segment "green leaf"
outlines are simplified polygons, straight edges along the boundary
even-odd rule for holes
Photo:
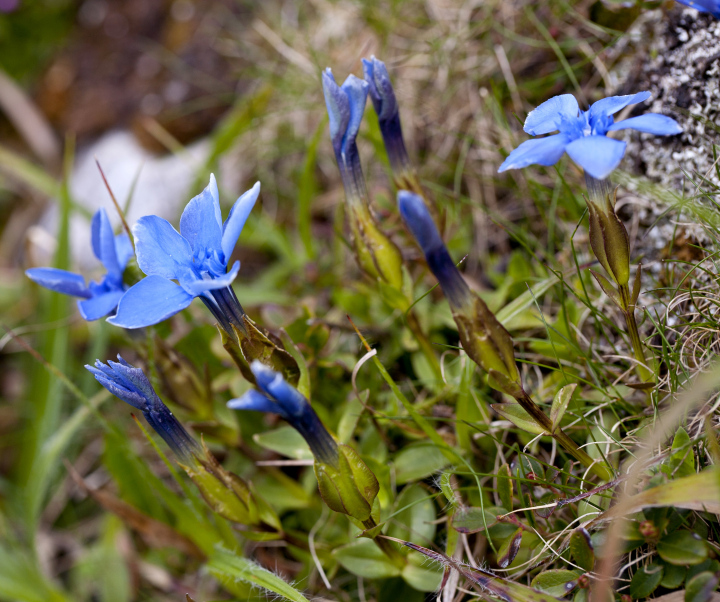
[[[301,460],[312,460],[313,456],[308,445],[301,435],[292,427],[285,425],[271,431],[255,434],[252,439],[259,445],[264,448],[278,453],[289,458]]]
[[[657,546],[658,553],[662,559],[669,563],[677,565],[692,565],[701,563],[707,558],[708,552],[706,543],[696,534],[689,531],[676,531],[661,539]]]
[[[369,398],[369,390],[364,390],[359,393],[360,400],[355,396],[347,402],[344,409],[337,428],[337,437],[340,442],[344,443],[348,443],[352,438],[358,423],[360,417]]]
[[[531,581],[531,586],[536,589],[554,596],[562,597],[571,592],[577,585],[577,578],[581,573],[575,570],[555,569],[541,572]]]
[[[675,434],[672,445],[672,450],[676,450],[666,461],[662,466],[663,472],[668,475],[677,478],[687,477],[695,474],[695,461],[694,452],[690,438],[685,430],[681,426]]]
[[[653,563],[645,567],[640,567],[635,573],[631,581],[629,591],[633,599],[646,599],[658,586],[662,580],[663,576],[663,566]]]
[[[486,506],[484,509],[479,507],[465,507],[458,509],[452,520],[452,525],[455,530],[461,533],[470,534],[483,531],[497,523],[497,516],[507,514],[506,508]]]
[[[617,290],[610,281],[599,273],[591,269],[589,270],[596,280],[603,291],[620,309],[623,309],[623,302]]]
[[[519,528],[511,534],[511,536],[506,539],[498,550],[497,555],[497,563],[500,568],[507,568],[515,559],[520,549],[523,533],[523,528]]]
[[[434,523],[436,519],[435,504],[424,488],[416,484],[406,486],[397,498],[394,506],[395,511],[390,519],[391,523],[387,534],[398,539],[407,540],[432,541],[435,535],[436,527]]]
[[[295,602],[309,602],[305,596],[278,576],[248,559],[223,547],[218,546],[206,565],[209,571],[217,576],[229,577],[230,579],[237,580],[262,588],[283,598]]]
[[[670,564],[666,564],[664,567],[664,574],[661,582],[661,586],[667,589],[676,589],[681,586],[685,578],[687,571],[687,567]]]
[[[407,446],[398,453],[395,458],[395,462],[396,480],[398,484],[404,484],[413,481],[419,480],[431,475],[447,466],[449,462],[445,455],[435,446],[425,443],[416,443]]]
[[[502,464],[499,469],[496,478],[496,487],[499,498],[503,508],[506,508],[508,512],[513,510],[513,484],[512,473],[509,464]]]
[[[553,432],[557,429],[571,400],[573,394],[577,387],[577,384],[570,384],[560,389],[554,397],[551,409],[550,416]]]
[[[570,539],[569,546],[572,558],[582,568],[587,571],[592,571],[594,567],[595,559],[594,551],[590,536],[587,530],[581,527],[577,527],[572,533]]]
[[[502,403],[500,404],[491,404],[491,408],[503,417],[511,422],[520,429],[533,434],[540,435],[547,434],[545,430],[517,403]]]
[[[700,573],[689,580],[686,585],[684,602],[709,602],[713,597],[713,593],[717,589],[719,578],[711,572],[706,571]]]
[[[390,561],[371,539],[359,539],[337,549],[332,553],[336,560],[348,571],[358,576],[369,579],[381,579],[401,575],[400,569]]]
[[[442,566],[435,564],[428,564],[427,559],[421,554],[412,550],[408,556],[408,562],[402,570],[402,576],[406,583],[415,589],[424,592],[433,592],[437,590],[442,580],[443,574],[443,570]]]

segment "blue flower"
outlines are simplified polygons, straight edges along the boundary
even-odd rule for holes
[[[238,410],[251,410],[278,414],[295,428],[307,442],[315,458],[320,462],[334,466],[338,464],[338,445],[324,426],[306,398],[299,392],[285,381],[281,374],[273,370],[256,360],[250,365],[259,390],[250,390],[241,397],[228,402],[227,407]]]
[[[200,297],[224,329],[233,337],[232,325],[243,331],[243,311],[230,285],[237,275],[240,265],[237,260],[227,272],[228,263],[237,240],[260,192],[260,182],[236,200],[226,221],[222,223],[218,191],[215,179],[211,174],[209,184],[204,191],[189,202],[181,217],[179,234],[168,221],[157,216],[143,216],[133,227],[138,265],[147,276],[128,290],[119,302],[117,314],[108,322],[126,328],[138,328],[158,323],[187,307],[195,297]]]
[[[632,129],[657,135],[674,135],[683,132],[678,123],[667,116],[651,113],[631,118],[615,123],[613,115],[627,106],[645,101],[650,97],[650,92],[641,92],[633,95],[609,97],[595,102],[588,111],[580,111],[577,101],[572,95],[566,94],[551,98],[529,113],[524,124],[524,131],[533,136],[559,131],[559,133],[548,137],[527,141],[511,152],[498,171],[521,168],[533,164],[549,166],[555,164],[565,152],[592,177],[604,180],[617,166],[625,154],[626,142],[606,137],[608,132],[626,129]]]
[[[194,440],[157,395],[150,382],[141,369],[136,368],[129,364],[118,354],[118,362],[109,361],[105,365],[98,359],[93,366],[85,366],[95,377],[97,381],[111,393],[138,410],[142,411],[148,423],[163,439],[182,462],[190,463],[194,457],[202,453],[199,444]]]
[[[357,136],[365,108],[369,87],[367,83],[353,75],[348,76],[342,86],[338,86],[334,79],[331,69],[327,68],[322,74],[322,83],[329,119],[329,125],[332,144],[348,199],[352,201],[357,201],[366,199],[365,186],[356,141]]]
[[[676,0],[684,5],[695,9],[701,12],[710,12],[715,18],[720,18],[720,0]]]
[[[115,236],[104,208],[94,214],[91,225],[91,238],[93,252],[107,270],[105,277],[99,282],[91,282],[87,287],[82,275],[55,268],[33,268],[26,270],[26,274],[30,279],[44,287],[57,292],[81,298],[78,302],[78,308],[83,318],[89,321],[96,320],[114,311],[126,289],[123,280],[123,271],[134,252],[128,236],[124,233]]]
[[[468,304],[472,299],[471,291],[452,259],[422,198],[418,195],[401,189],[398,193],[398,203],[400,214],[424,253],[428,266],[439,282],[441,287],[451,306],[458,309]]]
[[[404,142],[397,100],[394,91],[387,69],[384,63],[373,56],[369,59],[362,59],[365,80],[369,86],[369,94],[378,117],[380,129],[391,166],[394,171],[401,171],[409,167],[409,160]]]

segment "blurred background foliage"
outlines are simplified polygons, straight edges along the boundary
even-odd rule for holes
[[[225,402],[250,388],[229,361],[206,311],[196,306],[144,333],[81,321],[70,299],[40,289],[22,276],[31,265],[79,266],[92,276],[87,223],[96,206],[112,207],[101,181],[78,167],[85,156],[97,158],[136,215],[159,211],[176,224],[182,207],[216,172],[224,208],[258,179],[263,193],[235,252],[243,267],[234,287],[247,313],[269,330],[285,329],[309,365],[313,406],[329,429],[356,448],[378,479],[386,534],[496,570],[510,581],[581,601],[606,528],[575,531],[585,513],[607,510],[614,489],[559,507],[552,515],[520,509],[573,497],[584,490],[577,471],[550,438],[535,438],[496,416],[488,406],[499,399],[457,349],[457,334],[447,305],[401,226],[376,116],[367,110],[358,144],[371,197],[383,228],[400,242],[415,282],[416,310],[442,360],[443,382],[436,380],[400,314],[387,307],[355,266],[343,222],[343,193],[329,139],[319,72],[330,65],[339,81],[361,71],[360,58],[374,54],[387,63],[398,96],[407,145],[424,187],[447,214],[446,242],[468,281],[513,334],[523,373],[536,399],[549,402],[562,384],[581,383],[564,422],[593,457],[607,456],[616,468],[652,427],[669,399],[710,362],[717,342],[716,219],[700,220],[718,190],[699,178],[695,196],[667,190],[658,217],[701,224],[702,240],[687,233],[650,244],[644,236],[657,216],[638,218],[629,193],[621,215],[630,226],[635,258],[650,266],[643,287],[642,334],[659,359],[661,381],[651,398],[631,388],[632,366],[615,310],[591,280],[581,173],[565,158],[557,166],[496,175],[498,165],[525,137],[520,126],[529,110],[554,94],[573,93],[583,106],[612,93],[627,93],[620,70],[625,32],[644,10],[679,11],[656,2],[394,0],[390,1],[94,0],[0,0],[0,310],[7,332],[0,340],[0,600],[177,600],[264,599],[267,590],[290,599],[422,600],[441,584],[442,568],[414,552],[401,574],[342,516],[322,506],[305,442],[273,416],[228,411]],[[200,497],[129,417],[128,407],[101,390],[82,366],[118,353],[144,367],[175,414],[205,440],[226,468],[248,479],[281,517],[286,539],[252,542],[204,506]],[[659,508],[631,509],[617,594],[638,598],[680,589],[711,592],[717,584],[717,517],[687,503],[713,488],[701,480],[675,499],[657,490]],[[657,459],[629,493],[694,475],[717,460],[715,397],[687,400],[685,426],[657,444]],[[413,421],[371,361],[358,368],[364,350],[347,316],[359,327],[398,386],[462,461],[450,461]],[[444,583],[442,600],[473,599],[466,577]],[[628,160],[619,178],[647,196],[650,185]],[[174,182],[184,190],[159,208],[156,202]],[[119,131],[132,137],[132,146],[113,149]],[[522,589],[512,599],[540,600]]]

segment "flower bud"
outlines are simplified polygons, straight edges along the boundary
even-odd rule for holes
[[[321,495],[326,504],[333,510],[347,515],[361,522],[371,521],[373,508],[379,487],[377,480],[372,472],[353,449],[343,444],[339,445],[324,426],[306,398],[293,387],[280,374],[255,360],[250,366],[259,390],[253,390],[227,404],[230,409],[251,410],[278,414],[299,432],[308,444],[315,459],[315,470]]]
[[[329,68],[322,73],[323,88],[330,121],[330,135],[345,191],[348,219],[352,235],[354,251],[360,268],[371,277],[380,281],[399,293],[403,287],[402,257],[398,248],[381,230],[370,211],[367,192],[357,147],[356,140],[364,111],[369,87],[367,83],[351,74],[340,87],[335,81]]]
[[[483,301],[470,290],[450,256],[441,238],[427,207],[420,196],[407,191],[399,191],[398,202],[401,215],[425,255],[428,266],[438,280],[449,302],[463,347],[468,355],[489,374],[489,385],[516,398],[521,391],[520,376],[516,365],[512,338]]]

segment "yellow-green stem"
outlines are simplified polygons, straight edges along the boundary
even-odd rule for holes
[[[631,301],[629,287],[627,285],[619,287],[620,296],[624,306],[623,312],[625,317],[627,327],[627,331],[630,338],[634,356],[637,361],[636,368],[637,373],[641,381],[645,383],[654,381],[653,374],[647,365],[646,358],[634,314],[635,306]]]
[[[382,537],[374,537],[373,540],[378,547],[398,568],[402,568],[405,564],[405,558],[393,545],[389,540]],[[363,526],[368,530],[375,528],[377,525],[374,519],[372,517],[363,522]]]
[[[408,326],[413,333],[420,347],[427,359],[433,371],[434,376],[438,383],[442,383],[442,373],[439,360],[432,345],[425,334],[414,312],[411,310],[406,313],[406,317]]]
[[[586,467],[590,469],[593,474],[604,481],[608,481],[615,477],[610,467],[603,461],[595,461],[585,452],[559,427],[553,429],[551,421],[538,405],[535,403],[525,391],[521,389],[521,392],[515,397],[517,401],[530,416],[569,453],[573,456]]]

